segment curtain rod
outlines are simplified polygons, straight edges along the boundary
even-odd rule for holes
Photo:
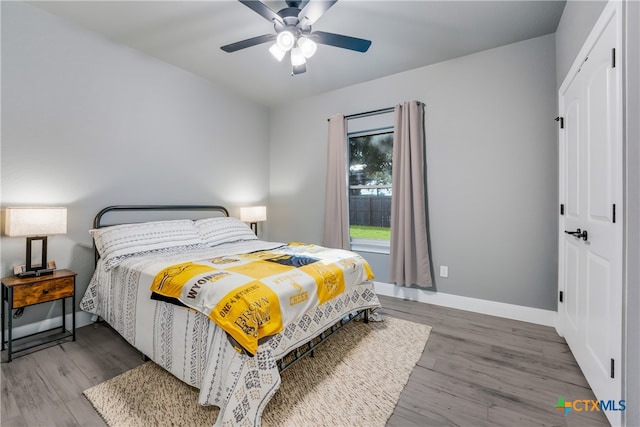
[[[395,107],[386,107],[388,108],[384,108],[365,112],[348,115],[344,116],[344,118],[348,120],[348,119],[366,117],[374,115],[382,114],[392,112],[395,110]],[[417,102],[424,105],[421,101],[415,101]],[[331,120],[328,117],[327,121]]]
[[[365,112],[348,115],[344,116],[344,118],[348,120],[348,119],[366,117],[374,115],[387,113],[392,112],[394,111],[395,107],[386,107],[388,108],[384,108]],[[331,120],[328,117],[327,121]]]
[[[374,116],[378,114],[382,114],[389,113],[395,110],[397,108],[393,107],[389,107],[385,108],[381,108],[378,110],[365,111],[364,113],[360,113],[350,114],[348,116],[344,116],[344,118],[348,120],[351,119],[358,119],[361,117],[365,117]],[[424,105],[424,102],[419,101],[415,101],[419,104]],[[329,121],[329,119],[326,120]]]
[[[389,107],[387,108],[379,109],[366,112],[353,114],[349,115],[345,115],[345,119],[347,119],[365,117],[373,115],[384,114],[384,113],[393,112],[395,108],[393,107]]]

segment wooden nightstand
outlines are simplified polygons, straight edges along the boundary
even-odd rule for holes
[[[13,354],[41,345],[71,337],[75,342],[75,281],[76,273],[69,270],[55,270],[53,274],[36,277],[22,278],[14,276],[1,278],[2,290],[1,306],[2,330],[2,351],[7,343],[9,363],[12,359]],[[14,340],[21,341],[33,338],[27,342],[18,344],[18,349],[13,349],[12,326],[13,310],[24,307],[62,299],[62,326],[43,331]],[[65,307],[67,298],[72,298],[72,331],[66,329]],[[5,317],[8,318],[8,338],[5,342]],[[60,331],[55,334],[46,334],[54,331]],[[7,308],[5,310],[5,300]]]

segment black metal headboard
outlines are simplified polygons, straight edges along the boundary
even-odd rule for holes
[[[229,212],[225,207],[216,205],[113,205],[115,206],[110,206],[103,209],[94,217],[93,228],[102,228],[102,217],[106,214],[113,211],[194,211],[215,211],[222,212],[225,216],[229,216]]]
[[[103,227],[102,220],[103,216],[110,212],[117,211],[133,211],[137,212],[152,211],[163,211],[167,212],[174,211],[188,211],[192,212],[201,211],[211,211],[220,212],[229,217],[229,212],[225,207],[216,205],[115,205],[113,206],[109,206],[101,210],[95,217],[93,223],[93,228],[95,229]],[[97,263],[99,256],[94,244],[95,258],[95,262]]]

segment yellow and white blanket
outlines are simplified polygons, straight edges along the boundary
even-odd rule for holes
[[[222,328],[245,350],[252,355],[256,354],[259,340],[281,332],[286,325],[297,320],[305,312],[341,294],[347,289],[373,278],[371,268],[363,258],[353,252],[307,244],[292,243],[275,249],[182,263],[165,268],[156,274],[151,287],[152,292],[168,298],[175,298],[185,305],[202,312]]]

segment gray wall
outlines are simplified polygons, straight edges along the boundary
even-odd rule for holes
[[[626,156],[626,224],[627,228],[626,267],[626,305],[625,309],[626,323],[625,355],[626,373],[626,398],[631,404],[625,414],[627,426],[640,426],[640,366],[640,167],[640,98],[640,24],[640,2],[632,1],[626,3],[626,43],[625,58],[627,62],[626,75]]]
[[[78,294],[82,295],[92,273],[93,259],[89,231],[94,214],[108,204],[184,203],[225,204],[237,215],[239,206],[251,203],[266,203],[268,195],[268,175],[269,117],[268,110],[198,77],[77,27],[28,4],[2,1],[2,104],[1,193],[2,206],[68,206],[68,234],[50,237],[49,258],[54,259],[60,268],[70,268],[78,272]],[[25,263],[25,238],[2,236],[0,274],[9,276],[11,264]],[[59,307],[46,304],[27,309],[17,325],[59,315]]]
[[[541,37],[398,74],[298,101],[273,109],[271,115],[270,238],[276,240],[298,240],[320,243],[322,237],[327,139],[327,118],[334,113],[348,114],[392,106],[404,100],[415,99],[426,102],[426,137],[428,164],[428,195],[434,266],[449,265],[449,279],[435,278],[438,291],[447,293],[551,310],[556,310],[557,272],[557,151],[555,121],[556,106],[555,41],[554,34]],[[388,282],[388,256],[363,254],[371,260],[379,281]]]

